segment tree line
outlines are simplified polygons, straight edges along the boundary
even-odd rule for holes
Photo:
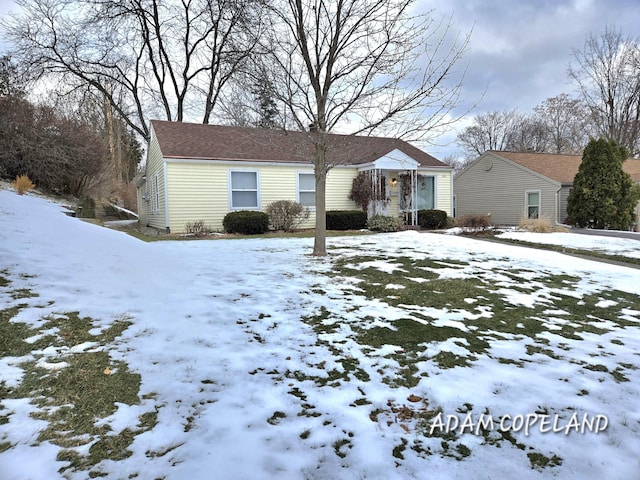
[[[92,195],[98,198],[127,200],[128,207],[134,207],[130,193],[126,195],[127,186],[135,174],[141,158],[141,145],[132,131],[127,129],[120,118],[114,117],[108,106],[88,94],[82,95],[77,94],[47,102],[38,102],[28,98],[25,85],[20,77],[18,68],[8,55],[0,58],[0,177],[13,178],[26,173],[39,188],[50,192],[77,196]]]

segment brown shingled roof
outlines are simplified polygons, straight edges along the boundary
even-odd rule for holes
[[[520,152],[493,151],[492,153],[510,160],[540,174],[564,184],[572,184],[575,176],[582,161],[582,157],[578,155],[572,155],[541,153]],[[634,159],[629,159],[623,163],[623,170],[630,174],[635,182],[640,182],[640,160]]]
[[[309,163],[313,157],[313,144],[309,140],[310,133],[304,132],[212,125],[153,120],[151,123],[164,158],[178,158],[286,163]],[[328,138],[328,147],[327,158],[329,162],[337,164],[357,165],[372,162],[397,148],[418,162],[422,167],[451,168],[432,156],[402,140],[390,138],[340,135],[330,134]]]

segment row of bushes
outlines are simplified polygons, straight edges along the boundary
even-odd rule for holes
[[[267,212],[249,211],[230,212],[224,217],[223,224],[225,231],[229,233],[252,234],[258,234],[266,232],[270,227],[274,230],[290,231],[307,219],[309,215],[308,211],[295,202],[285,201],[279,201],[269,205]],[[404,229],[404,223],[400,218],[394,217],[377,215],[368,219],[365,212],[358,210],[335,210],[326,212],[326,229],[331,230],[357,230],[367,228],[375,231],[388,232],[398,231]],[[445,211],[439,210],[418,210],[418,224],[425,229],[438,229],[448,227],[449,219]]]

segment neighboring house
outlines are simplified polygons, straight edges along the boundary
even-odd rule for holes
[[[493,223],[499,225],[518,225],[522,219],[543,217],[558,223],[567,223],[567,199],[582,160],[580,155],[571,155],[523,152],[487,151],[454,177],[454,195],[455,215],[458,217],[469,214],[490,214]],[[629,159],[623,165],[624,170],[631,175],[636,183],[640,183],[640,160]],[[640,223],[640,210],[637,206],[636,211],[637,223]]]
[[[311,138],[316,133],[183,123],[153,120],[151,124],[151,137],[148,147],[145,173],[137,181],[139,221],[144,225],[168,232],[182,233],[189,222],[202,221],[213,230],[223,230],[223,217],[229,212],[239,210],[265,210],[270,203],[279,200],[296,200],[311,210],[311,216],[302,227],[313,227],[315,222],[315,180],[313,167],[314,147]],[[328,135],[327,159],[334,167],[328,171],[326,189],[326,210],[358,208],[349,198],[353,179],[362,171],[369,171],[384,193],[383,209],[385,214],[401,216],[410,210],[409,223],[416,224],[415,211],[420,208],[442,209],[451,215],[452,201],[452,168],[415,147],[398,139],[339,135]],[[414,207],[404,208],[402,182],[404,178],[411,189]]]

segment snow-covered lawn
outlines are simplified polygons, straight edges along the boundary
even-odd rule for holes
[[[39,348],[0,358],[0,479],[86,479],[91,474],[116,479],[495,479],[637,479],[640,466],[640,270],[577,259],[556,253],[445,235],[410,232],[329,239],[329,258],[310,257],[312,239],[270,239],[146,242],[65,216],[57,204],[0,190],[0,306],[0,322],[32,327],[26,340]],[[140,375],[136,401],[120,403],[96,424],[104,429],[102,437],[87,435],[64,447],[40,436],[57,409],[15,394],[27,380],[24,366],[35,363],[48,381],[62,377],[80,356],[103,353],[104,384],[118,386],[120,377]],[[87,463],[85,469],[71,468],[73,458],[90,458],[95,444],[106,439],[128,439],[110,459]],[[78,344],[61,346],[65,321],[77,324],[82,317],[91,325]],[[42,348],[42,338],[56,339],[56,344]],[[118,326],[129,327],[113,339]]]
[[[572,248],[603,253],[611,255],[620,255],[632,258],[640,258],[640,233],[635,234],[638,239],[618,238],[611,236],[602,236],[571,233],[562,233],[558,232],[550,233],[534,233],[513,231],[498,235],[498,238],[512,239],[543,244],[555,245],[559,245]]]

